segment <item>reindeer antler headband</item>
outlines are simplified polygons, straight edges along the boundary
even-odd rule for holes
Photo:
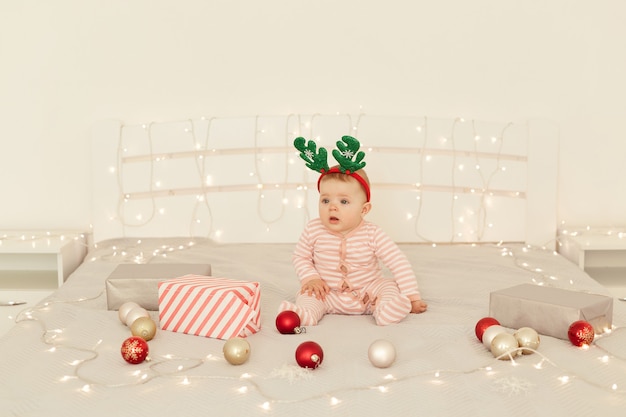
[[[329,173],[340,172],[353,177],[363,186],[366,194],[367,201],[370,202],[370,188],[366,180],[354,172],[364,168],[366,163],[362,161],[365,156],[364,151],[359,151],[360,145],[358,140],[350,136],[342,136],[342,140],[336,142],[337,148],[332,151],[332,155],[339,164],[339,167],[329,168],[327,161],[327,150],[321,146],[318,152],[316,143],[312,140],[307,141],[302,137],[297,137],[294,141],[295,148],[300,151],[300,157],[306,162],[306,166],[310,169],[321,173],[317,185],[319,191],[321,178]]]

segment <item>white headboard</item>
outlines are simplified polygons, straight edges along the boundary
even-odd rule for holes
[[[358,138],[366,155],[366,169],[372,183],[372,210],[367,218],[379,224],[398,242],[436,242],[443,243],[517,241],[552,246],[556,232],[558,129],[551,122],[488,122],[458,119],[357,115],[292,115],[231,118],[207,118],[140,124],[125,124],[119,121],[104,121],[95,126],[93,140],[93,231],[95,241],[119,237],[203,236],[224,242],[296,242],[307,219],[317,216],[317,174],[306,167],[293,146],[293,139],[298,136],[312,139],[329,150],[329,164],[334,164],[330,152],[344,134]]]

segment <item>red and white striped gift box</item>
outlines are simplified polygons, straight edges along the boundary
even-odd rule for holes
[[[260,331],[260,284],[256,282],[242,281],[223,278],[193,275],[186,275],[182,277],[163,281],[158,284],[160,329],[226,340],[235,337],[243,337]]]

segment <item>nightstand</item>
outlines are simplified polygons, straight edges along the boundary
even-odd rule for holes
[[[0,290],[52,290],[61,286],[67,278],[82,262],[87,252],[87,238],[88,234],[79,232],[64,232],[58,231],[40,232],[30,231],[24,232],[14,231],[0,232]]]
[[[578,233],[569,233],[563,232],[559,234],[559,253],[578,265],[582,269],[598,282],[611,290],[618,297],[626,297],[626,233],[606,230],[589,230]]]

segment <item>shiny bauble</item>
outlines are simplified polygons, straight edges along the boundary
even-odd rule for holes
[[[523,327],[515,331],[513,334],[517,341],[520,348],[522,348],[522,354],[530,354],[537,350],[540,344],[540,337],[538,333],[533,329],[529,327]]]
[[[579,320],[572,323],[568,330],[568,337],[572,344],[579,347],[588,346],[594,341],[595,333],[593,327],[589,322],[583,320]]]
[[[130,301],[124,303],[119,307],[118,312],[118,316],[120,321],[124,324],[126,324],[126,318],[128,314],[132,309],[141,307],[137,303]]]
[[[131,328],[131,332],[133,336],[137,336],[142,338],[147,341],[149,341],[153,339],[156,333],[157,327],[155,322],[149,317],[139,317],[132,323]]]
[[[149,347],[147,342],[143,338],[135,336],[133,336],[126,339],[123,343],[121,347],[121,354],[125,361],[131,364],[138,364],[142,362],[147,358],[149,351]]]
[[[315,342],[311,341],[307,341],[300,344],[297,348],[295,354],[296,361],[300,367],[304,368],[315,369],[322,363],[323,359],[323,351],[320,345]]]
[[[240,365],[246,362],[250,355],[251,350],[250,345],[246,339],[238,337],[229,339],[225,342],[223,346],[223,350],[224,358],[232,365]]]
[[[491,317],[484,317],[477,322],[475,326],[475,334],[478,339],[482,342],[484,332],[485,332],[487,328],[493,325],[500,325],[500,323],[495,318]]]
[[[501,360],[508,360],[519,355],[520,354],[518,342],[516,338],[512,334],[508,333],[498,333],[493,339],[491,343],[491,352],[493,356]]]
[[[368,357],[370,361],[375,367],[382,368],[386,368],[392,365],[396,358],[396,350],[393,344],[386,340],[380,339],[375,341],[369,346],[368,353]]]
[[[128,327],[132,327],[132,325],[134,321],[141,317],[150,317],[150,316],[146,309],[145,309],[141,307],[136,307],[132,309],[131,309],[126,316],[125,323]]]
[[[507,333],[507,329],[502,326],[498,325],[492,325],[487,328],[484,332],[482,336],[482,342],[485,347],[490,350],[491,348],[491,343],[495,336],[501,333]]]
[[[298,314],[293,311],[287,310],[279,313],[277,316],[275,321],[277,330],[282,334],[298,334],[304,332],[304,328],[300,327],[301,320]]]

